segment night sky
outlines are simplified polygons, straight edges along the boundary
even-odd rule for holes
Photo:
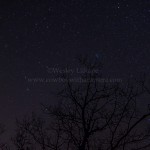
[[[33,111],[37,112],[40,111],[40,103],[52,104],[56,101],[55,97],[53,93],[58,88],[60,83],[41,83],[29,82],[28,79],[35,78],[48,78],[50,75],[47,68],[66,66],[74,63],[76,57],[82,55],[90,55],[92,58],[104,63],[104,69],[109,76],[125,79],[130,76],[137,76],[138,74],[145,73],[148,77],[150,73],[150,0],[59,0],[61,1],[53,0],[1,0],[0,3],[0,92],[0,122],[6,125],[7,129],[7,134],[9,134],[14,125],[15,119]]]

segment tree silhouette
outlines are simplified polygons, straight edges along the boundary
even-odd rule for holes
[[[27,131],[23,128],[20,126],[19,127],[19,123],[20,122],[16,121],[17,127],[19,128],[17,128],[15,136],[12,138],[12,141],[15,146],[17,150],[27,150],[28,149],[29,150],[28,147],[31,143],[30,141],[30,137],[28,135]]]
[[[119,82],[112,82],[112,79],[107,79],[101,80],[102,78],[101,74],[93,72],[93,70],[99,68],[100,65],[96,63],[92,63],[85,58],[79,60],[81,65],[82,65],[86,68],[86,72],[81,75],[81,82],[72,82],[71,77],[69,76],[63,76],[67,81],[62,91],[57,94],[61,98],[61,102],[55,106],[43,106],[43,109],[46,114],[51,117],[50,125],[48,124],[44,124],[44,122],[40,120],[35,118],[24,120],[20,122],[20,126],[40,145],[42,150],[50,149],[51,150],[64,150],[62,149],[71,150],[134,150],[138,150],[142,149],[145,150],[150,147],[150,131],[145,125],[145,121],[150,116],[150,112],[148,108],[147,111],[139,111],[138,101],[148,90],[145,84],[145,80],[142,80],[139,82],[132,80],[128,80],[127,84]]]
[[[5,143],[1,141],[0,144],[0,150],[10,150],[10,147]],[[2,135],[5,131],[5,126],[2,124],[0,124],[0,135]]]

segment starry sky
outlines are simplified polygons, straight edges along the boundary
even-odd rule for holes
[[[54,103],[56,100],[54,95],[54,91],[57,91],[59,84],[55,83],[41,83],[29,82],[28,79],[35,78],[48,78],[50,75],[47,68],[65,66],[69,64],[73,64],[76,56],[85,55],[89,55],[99,61],[104,63],[104,68],[108,74],[114,77],[118,77],[123,79],[129,76],[135,76],[141,73],[146,73],[148,77],[150,73],[150,0],[58,0],[1,0],[0,3],[0,91],[0,122],[4,123],[8,129],[8,132],[13,127],[14,119],[32,111],[40,111],[40,103]]]

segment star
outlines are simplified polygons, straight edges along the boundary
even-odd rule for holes
[[[4,48],[8,48],[8,44],[6,44],[5,43]]]
[[[26,90],[28,93],[30,90],[30,88],[27,87]]]
[[[95,55],[97,59],[99,59],[99,55],[96,53]]]

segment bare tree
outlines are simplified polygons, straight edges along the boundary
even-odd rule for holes
[[[15,136],[12,138],[12,141],[15,146],[17,150],[24,150],[28,149],[28,145],[29,147],[31,143],[30,138],[27,131],[26,131],[24,127],[20,126],[18,119],[16,122],[18,128],[17,128]]]
[[[127,150],[131,149],[138,150],[142,149],[145,150],[150,147],[150,130],[144,126],[145,120],[150,116],[150,112],[148,108],[147,111],[139,111],[138,107],[138,101],[147,90],[145,87],[145,81],[137,82],[132,81],[134,80],[129,81],[125,84],[120,82],[113,82],[112,79],[105,79],[103,80],[100,74],[93,70],[98,68],[100,66],[98,64],[89,62],[87,59],[81,59],[80,62],[86,69],[86,70],[81,76],[80,82],[72,82],[71,77],[65,76],[66,83],[63,89],[59,94],[62,102],[58,105],[51,107],[43,106],[46,114],[50,115],[52,120],[50,128],[43,128],[43,122],[35,120],[23,120],[22,126],[33,138],[36,142],[40,144],[42,150],[49,149],[62,150],[60,149],[73,150]]]
[[[100,66],[95,63],[89,63],[87,59],[81,59],[81,63],[86,67],[86,72],[82,74],[81,78],[83,82],[79,83],[75,83],[71,82],[70,77],[66,77],[67,83],[62,91],[59,93],[61,98],[65,98],[61,102],[61,106],[54,108],[48,106],[49,114],[58,122],[60,127],[64,134],[63,138],[69,148],[81,150],[98,149],[106,150],[135,149],[144,149],[150,146],[149,139],[149,132],[146,128],[142,126],[146,118],[150,117],[150,112],[144,113],[138,111],[137,100],[141,95],[145,93],[144,86],[145,84],[143,80],[140,85],[138,83],[134,84],[133,81],[128,81],[126,85],[122,85],[122,83],[110,83],[111,79],[105,80],[103,84],[100,79],[102,75],[96,74],[93,70]]]

